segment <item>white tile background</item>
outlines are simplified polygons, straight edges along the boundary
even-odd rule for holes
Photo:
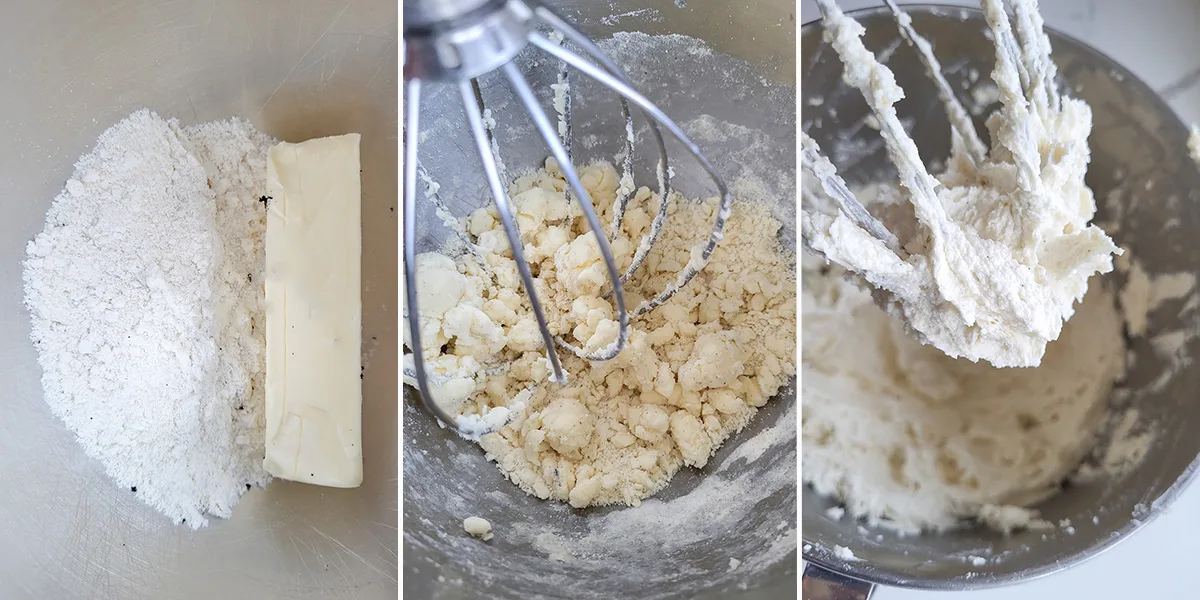
[[[922,597],[937,600],[1121,600],[1200,599],[1200,483],[1190,487],[1166,513],[1108,552],[1076,567],[1038,581],[987,591],[949,593],[880,589],[873,598],[880,600],[914,600]],[[1188,122],[1200,122],[1200,0],[1041,0],[1041,8],[1047,25],[1080,39],[1104,52],[1163,94],[1180,117]],[[803,24],[820,17],[813,0],[800,0],[800,17]],[[880,0],[842,0],[840,4],[846,11],[883,4]],[[943,4],[977,6],[977,2],[965,0],[939,0]]]

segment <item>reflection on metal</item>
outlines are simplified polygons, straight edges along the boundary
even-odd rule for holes
[[[873,584],[859,580],[849,578],[814,564],[808,563],[804,569],[802,583],[802,597],[806,600],[869,600],[874,590]]]

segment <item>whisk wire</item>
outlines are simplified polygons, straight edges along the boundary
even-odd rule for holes
[[[509,181],[504,162],[503,162],[493,128],[494,124],[494,119],[490,125],[488,121],[490,112],[487,108],[480,83],[478,78],[471,78],[470,82],[476,105],[483,118],[485,132],[488,141],[492,156],[497,166],[497,171],[502,181]]]
[[[835,202],[836,206],[857,224],[874,237],[884,243],[887,248],[899,256],[904,256],[897,237],[867,210],[850,190],[827,157],[822,154],[819,146],[807,133],[801,132],[802,168],[804,173],[814,178],[824,194]]]
[[[610,241],[614,241],[621,231],[621,227],[628,203],[633,193],[634,189],[626,189],[625,182],[627,177],[632,182],[634,151],[633,143],[634,139],[632,117],[627,102],[621,97],[620,102],[622,117],[625,123],[625,146],[623,150],[621,159],[622,165],[621,183],[618,187],[617,196],[614,205],[609,237]],[[564,62],[564,70],[568,67]]]

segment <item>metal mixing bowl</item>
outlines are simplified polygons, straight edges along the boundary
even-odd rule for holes
[[[0,22],[0,53],[5,63],[0,78],[0,266],[0,335],[4,365],[0,432],[0,599],[30,598],[394,598],[397,591],[397,474],[396,173],[397,8],[390,0],[349,4],[307,0],[189,2],[49,0],[7,4]],[[242,115],[268,134],[291,141],[347,132],[362,132],[363,200],[364,482],[359,489],[342,490],[278,481],[247,493],[228,521],[213,519],[209,527],[196,531],[177,526],[108,479],[98,463],[88,458],[43,401],[35,350],[29,339],[29,318],[22,305],[21,265],[27,241],[42,229],[46,209],[72,172],[72,165],[103,130],[143,105],[188,124]]]
[[[1155,333],[1180,327],[1180,318],[1167,318],[1160,312],[1147,337],[1131,341],[1130,349],[1137,359],[1122,386],[1158,437],[1139,467],[1122,478],[1064,485],[1063,491],[1036,507],[1049,521],[1071,520],[1073,534],[1061,528],[1048,532],[1020,532],[1005,536],[979,527],[940,535],[900,537],[882,530],[861,534],[852,519],[832,520],[823,513],[832,503],[807,488],[803,496],[804,559],[852,577],[881,584],[930,589],[964,589],[997,586],[1047,575],[1094,556],[1137,530],[1169,505],[1196,473],[1200,448],[1200,413],[1192,400],[1200,380],[1200,369],[1185,370],[1157,392],[1149,386],[1166,366],[1146,340]],[[1187,130],[1168,106],[1133,74],[1085,44],[1050,30],[1053,52],[1066,88],[1091,105],[1094,114],[1088,182],[1100,205],[1097,221],[1107,220],[1104,197],[1120,188],[1129,208],[1114,239],[1132,250],[1150,272],[1200,271],[1200,250],[1190,237],[1200,224],[1200,175],[1186,155]],[[847,157],[838,167],[852,184],[887,178],[890,169],[876,131],[864,127],[854,135],[840,136],[869,112],[860,95],[840,82],[841,66],[832,48],[824,43],[819,22],[802,28],[802,126],[832,156],[837,157],[840,143]],[[852,14],[868,29],[864,41],[874,53],[899,43],[889,63],[907,97],[897,105],[900,116],[915,119],[914,136],[925,160],[946,158],[949,150],[948,127],[939,101],[914,52],[900,41],[897,30],[887,10],[873,9]],[[957,8],[905,7],[913,15],[914,27],[933,42],[949,81],[960,90],[970,68],[978,69],[980,82],[987,80],[993,65],[993,47],[984,33],[986,26],[979,12]],[[861,561],[847,562],[833,556],[834,545],[848,547]],[[977,567],[966,560],[970,555],[999,557]],[[1123,285],[1124,277],[1116,273],[1105,278],[1108,285]],[[1193,339],[1185,351],[1194,356],[1200,344]],[[1169,216],[1180,220],[1178,227],[1164,227]],[[977,117],[977,128],[986,135],[981,122],[990,109]]]
[[[439,427],[406,387],[404,407],[404,592],[418,598],[783,598],[796,596],[795,387],[769,402],[747,430],[733,436],[703,471],[684,469],[659,496],[637,508],[613,507],[576,510],[563,503],[538,500],[509,483],[478,447]],[[795,7],[789,0],[747,3],[728,0],[689,3],[659,0],[646,1],[552,3],[589,35],[600,41],[618,31],[681,34],[704,40],[713,53],[684,51],[678,40],[652,40],[633,48],[609,48],[613,59],[625,68],[637,87],[688,130],[730,182],[756,173],[772,198],[778,215],[788,226],[782,242],[794,248],[795,190]],[[459,217],[490,201],[453,88],[438,90],[432,84],[424,89],[420,159],[441,186],[440,194]],[[620,147],[623,125],[615,98],[573,77],[576,163],[611,157]],[[487,77],[483,92],[496,116],[502,156],[511,174],[538,166],[549,154],[506,87]],[[676,186],[692,196],[714,193],[706,176],[676,147],[672,155]],[[528,50],[520,60],[547,108],[557,63]],[[418,251],[439,250],[448,235],[426,204],[418,233]],[[461,521],[475,514],[491,520],[496,536],[487,543],[466,536]],[[640,182],[647,183],[657,154],[644,144],[638,148]],[[565,563],[547,557],[574,553]],[[730,570],[730,558],[743,562]]]

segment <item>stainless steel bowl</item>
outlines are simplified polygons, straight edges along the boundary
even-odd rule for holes
[[[1159,434],[1141,465],[1124,477],[1085,484],[1065,484],[1062,492],[1036,507],[1051,521],[1070,519],[1075,531],[1026,532],[1005,536],[978,527],[945,534],[902,538],[882,530],[863,535],[852,520],[833,521],[823,513],[832,503],[808,489],[804,490],[802,524],[805,559],[844,575],[880,584],[929,589],[965,589],[997,586],[1048,575],[1092,557],[1134,532],[1169,505],[1196,473],[1200,448],[1200,413],[1192,399],[1200,378],[1200,368],[1183,371],[1158,392],[1147,386],[1166,368],[1144,337],[1130,342],[1137,361],[1122,386],[1129,390],[1129,400]],[[1134,75],[1089,46],[1060,33],[1048,31],[1062,79],[1072,94],[1090,103],[1094,113],[1088,181],[1101,207],[1097,221],[1107,220],[1103,199],[1113,190],[1122,188],[1130,206],[1136,205],[1123,220],[1115,241],[1129,248],[1151,272],[1200,271],[1200,250],[1192,239],[1200,219],[1200,173],[1186,155],[1187,130],[1168,106]],[[840,143],[876,144],[837,167],[852,182],[878,180],[891,174],[876,131],[866,128],[847,138],[836,135],[861,120],[868,110],[861,96],[840,82],[841,66],[832,49],[823,43],[820,22],[802,27],[802,127],[835,157]],[[908,97],[897,105],[901,116],[915,119],[914,136],[925,160],[945,158],[949,150],[948,128],[941,106],[915,55],[900,39],[888,11],[874,8],[852,14],[866,27],[865,44],[876,53],[899,42],[889,64]],[[933,42],[951,83],[959,90],[972,67],[987,81],[995,55],[979,12],[956,7],[904,7],[912,14],[915,28]],[[1179,318],[1152,321],[1149,335],[1180,326]],[[833,556],[834,545],[848,547],[861,561],[847,562]],[[966,560],[970,555],[999,557],[978,568]],[[1107,276],[1105,285],[1121,285],[1122,275]],[[1168,217],[1179,218],[1179,227],[1163,228]],[[1191,341],[1186,352],[1200,352],[1200,343]],[[977,128],[986,134],[981,123],[989,109],[977,119]]]
[[[478,447],[437,426],[406,387],[404,407],[404,592],[416,598],[783,598],[796,596],[795,387],[769,402],[748,429],[733,437],[702,472],[685,469],[654,499],[637,508],[613,507],[575,511],[565,504],[538,500],[509,483]],[[779,0],[747,4],[732,0],[689,2],[645,1],[551,3],[599,42],[619,31],[681,34],[704,40],[714,54],[690,53],[669,40],[648,41],[635,48],[607,48],[643,92],[689,131],[729,181],[756,172],[777,202],[777,212],[785,224],[795,223],[794,2]],[[440,194],[460,217],[490,201],[453,89],[437,91],[431,84],[423,91],[421,160],[441,186]],[[577,163],[614,156],[623,138],[623,126],[615,96],[573,77]],[[483,92],[496,116],[502,156],[511,173],[538,166],[548,154],[510,90],[485,78]],[[673,151],[674,183],[688,194],[712,193],[706,176],[681,152]],[[558,64],[548,57],[530,65],[531,52],[519,59],[547,107]],[[439,249],[448,234],[426,205],[418,232],[418,252]],[[464,534],[461,520],[474,514],[491,520],[495,538],[485,543]],[[697,120],[708,114],[718,123],[747,127],[751,132],[727,138],[703,134]],[[752,462],[734,457],[740,444],[759,435],[758,441],[775,440]],[[655,151],[641,146],[640,182],[650,182]],[[556,548],[575,555],[564,563],[549,558]],[[782,241],[794,248],[795,230],[790,225]],[[743,493],[733,493],[722,482],[740,482]],[[744,562],[731,571],[730,557]]]
[[[0,224],[0,351],[4,358],[4,384],[0,394],[0,474],[0,598],[19,600],[29,598],[394,598],[397,591],[397,474],[396,175],[397,6],[390,0],[345,4],[308,0],[194,3],[190,2],[49,0],[7,4],[0,28],[0,198],[4,208]],[[109,480],[95,461],[89,460],[42,400],[40,373],[22,300],[21,266],[27,241],[42,229],[46,209],[72,171],[72,165],[107,127],[143,105],[189,124],[241,115],[269,134],[290,141],[346,132],[362,132],[364,253],[364,484],[356,490],[339,490],[278,481],[247,493],[228,521],[216,520],[199,532],[175,525]]]

